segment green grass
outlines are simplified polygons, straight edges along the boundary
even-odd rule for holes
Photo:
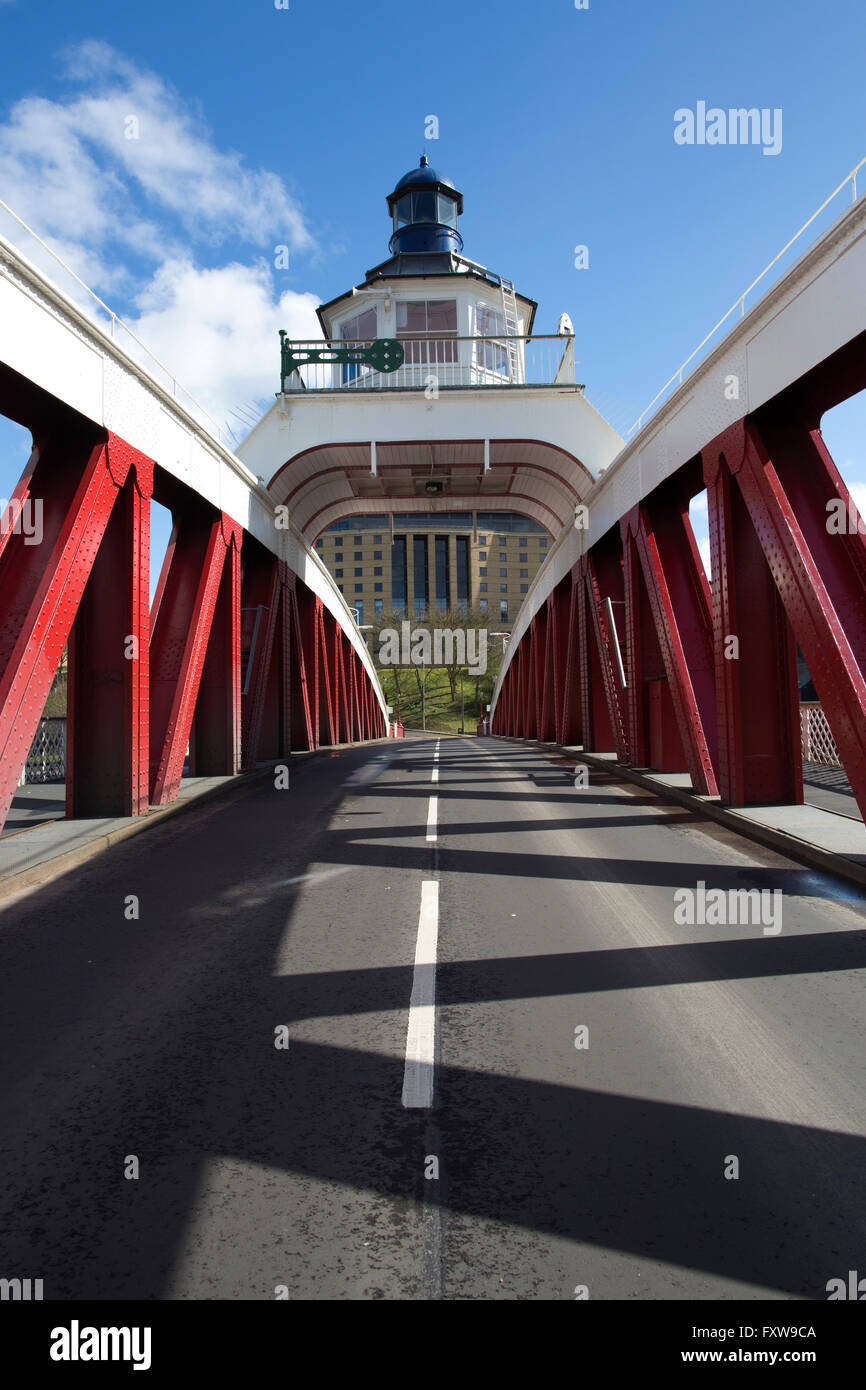
[[[425,687],[426,695],[426,728],[432,731],[457,734],[460,730],[461,718],[460,688],[458,679],[456,700],[452,701],[446,670],[438,668],[428,669]],[[386,669],[379,672],[387,703],[394,708],[394,718],[399,704],[404,728],[422,729],[422,706],[414,671],[406,668],[400,671],[400,697],[396,692],[393,670]],[[465,730],[467,734],[475,734],[478,722],[478,702],[475,697],[475,678],[464,678]],[[480,682],[481,701],[485,704],[490,698],[490,680],[486,678]]]
[[[43,712],[44,717],[66,716],[67,712],[67,676],[64,671],[56,676],[46,702]]]

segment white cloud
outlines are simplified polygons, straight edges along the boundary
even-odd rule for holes
[[[105,44],[91,41],[71,51],[67,74],[86,85],[86,92],[63,101],[31,96],[16,103],[0,133],[0,196],[24,219],[45,235],[92,248],[117,242],[145,259],[162,260],[192,242],[213,245],[243,241],[259,248],[284,243],[298,250],[312,248],[313,240],[300,209],[280,177],[271,171],[248,169],[239,153],[218,149],[206,125],[173,88],[151,73],[141,71]],[[137,139],[126,138],[129,116],[137,121]]]
[[[288,245],[293,252],[314,250],[314,240],[300,206],[278,173],[248,167],[240,153],[219,148],[199,111],[156,74],[142,70],[102,41],[87,41],[66,53],[66,76],[74,85],[68,97],[29,96],[15,103],[0,130],[0,197],[51,246],[90,287],[108,301],[191,392],[222,421],[231,405],[266,394],[279,383],[278,328],[300,337],[320,337],[315,294],[298,292],[277,293],[271,268],[276,245]],[[0,230],[81,303],[86,297],[38,245],[0,211]],[[231,247],[231,263],[212,265],[221,247]],[[138,139],[127,139],[128,117],[136,117]],[[247,247],[250,263],[237,260]]]
[[[210,270],[200,269],[187,260],[166,262],[138,297],[139,314],[129,325],[202,405],[222,418],[230,407],[279,390],[279,328],[286,328],[292,338],[308,339],[322,336],[314,310],[320,301],[315,294],[286,291],[275,304],[268,267],[233,264]]]
[[[708,537],[703,537],[698,540],[698,548],[706,575],[711,577],[711,567],[710,544]]]

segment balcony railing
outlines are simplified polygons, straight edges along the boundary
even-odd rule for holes
[[[364,365],[325,362],[309,363],[296,370],[287,380],[286,393],[314,391],[422,390],[432,395],[439,390],[484,387],[559,387],[584,389],[575,381],[573,337],[561,335],[549,336],[400,338],[405,353],[404,366],[388,374]],[[354,348],[369,345],[369,340],[298,341],[292,340],[293,350]]]

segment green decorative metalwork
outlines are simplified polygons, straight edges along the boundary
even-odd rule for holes
[[[286,330],[280,330],[281,348],[281,392],[285,392],[287,378],[301,366],[311,363],[335,363],[349,365],[366,365],[381,373],[392,373],[403,365],[405,355],[403,345],[396,339],[376,339],[367,346],[350,346],[343,348],[335,348],[327,344],[320,347],[298,347],[288,339]]]

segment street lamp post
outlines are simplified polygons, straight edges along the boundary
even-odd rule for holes
[[[461,681],[461,734],[465,734],[465,718],[464,695],[464,674],[462,668],[460,675]]]

